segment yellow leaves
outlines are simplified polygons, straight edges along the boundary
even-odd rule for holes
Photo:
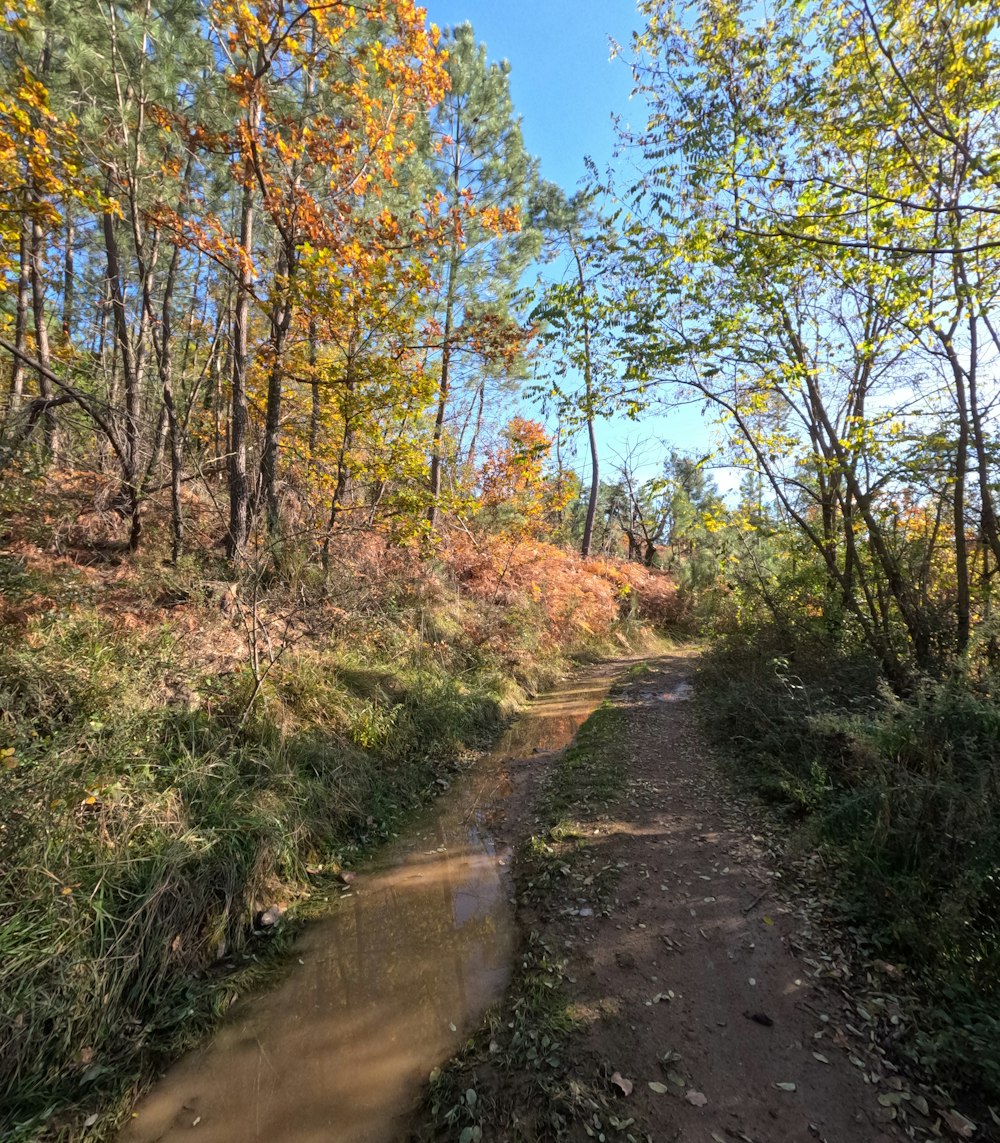
[[[489,205],[477,212],[474,207],[469,210],[470,215],[477,217],[483,228],[499,237],[505,234],[518,233],[521,229],[521,221],[519,209],[515,206],[500,210],[497,206]]]
[[[79,148],[73,118],[60,119],[50,108],[48,91],[21,61],[4,76],[9,86],[6,90],[0,85],[0,292],[8,287],[5,278],[12,269],[23,217],[31,217],[46,226],[57,226],[61,220],[59,203],[71,198],[87,202],[92,196],[92,188],[81,174],[83,167],[78,155]]]

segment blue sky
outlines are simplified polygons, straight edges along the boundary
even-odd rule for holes
[[[442,27],[470,21],[479,41],[486,43],[491,60],[508,59],[511,64],[511,88],[515,107],[522,116],[524,136],[529,150],[541,159],[543,175],[571,192],[584,174],[583,155],[590,154],[602,167],[610,160],[615,138],[610,116],[614,111],[627,116],[632,80],[626,58],[610,59],[609,36],[627,47],[638,20],[632,0],[512,0],[427,0],[428,19]]]
[[[425,0],[429,20],[443,28],[470,21],[479,41],[486,44],[490,60],[509,59],[511,92],[528,149],[541,160],[542,175],[572,193],[585,174],[584,156],[590,156],[602,170],[613,158],[616,136],[613,113],[625,121],[642,115],[641,105],[630,101],[632,78],[627,53],[633,32],[641,26],[632,0],[437,0]],[[704,453],[710,449],[711,430],[696,406],[690,405],[666,415],[649,415],[640,424],[623,419],[600,426],[599,439],[603,474],[609,477],[617,455],[633,450],[646,476],[658,472],[665,449],[657,441],[684,451]],[[583,439],[578,442],[577,467],[585,473],[589,466]],[[611,41],[627,50],[612,59]],[[732,481],[720,472],[720,485],[728,486]]]

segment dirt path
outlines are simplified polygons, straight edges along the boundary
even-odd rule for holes
[[[567,957],[563,983],[587,1028],[574,1060],[576,1070],[602,1076],[618,1118],[633,1117],[636,1139],[648,1134],[656,1143],[741,1140],[747,1143],[869,1143],[906,1138],[891,1104],[901,1084],[878,1049],[850,1031],[835,958],[827,962],[807,957],[798,941],[808,921],[781,891],[773,859],[715,773],[700,742],[690,698],[693,657],[680,653],[659,660],[618,692],[613,703],[624,711],[620,759],[630,775],[623,819],[585,821],[597,864],[618,871],[611,896],[595,909],[571,893],[550,895],[521,919]],[[511,777],[529,788],[536,768],[527,764]],[[506,829],[527,832],[522,812],[514,809]],[[578,1123],[570,1130],[571,1137],[606,1136]]]

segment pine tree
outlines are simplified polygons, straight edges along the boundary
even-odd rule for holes
[[[434,152],[431,161],[440,195],[440,210],[447,227],[440,284],[441,293],[434,318],[439,330],[438,388],[430,461],[430,524],[437,525],[446,452],[446,424],[460,353],[468,350],[482,362],[515,358],[524,338],[513,312],[521,275],[541,248],[541,234],[531,221],[529,204],[539,180],[538,163],[527,153],[509,90],[509,63],[489,63],[484,45],[477,45],[470,23],[453,28],[447,38],[450,89],[431,117]]]

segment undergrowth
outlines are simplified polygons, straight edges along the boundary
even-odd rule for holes
[[[608,1079],[597,1062],[580,1059],[574,1040],[582,1025],[563,982],[565,964],[543,922],[527,931],[504,1001],[494,1008],[461,1053],[433,1073],[421,1123],[413,1137],[425,1143],[451,1138],[461,1143],[540,1143],[574,1136],[636,1143],[641,1137],[633,1119],[622,1116],[608,1094]],[[520,906],[539,918],[566,910],[587,914],[606,908],[619,870],[603,863],[592,842],[595,822],[605,818],[625,792],[627,775],[621,763],[622,711],[606,701],[584,724],[574,744],[555,760],[547,780],[540,808],[541,831],[521,845],[515,865],[515,879]]]
[[[57,1138],[177,1048],[195,1020],[205,1021],[231,992],[225,973],[260,951],[253,920],[307,880],[309,866],[345,862],[391,833],[402,813],[426,800],[466,747],[484,744],[502,725],[501,697],[477,679],[459,681],[429,667],[396,668],[392,693],[377,696],[357,663],[288,656],[249,712],[245,703],[254,683],[244,672],[202,681],[203,706],[164,705],[158,682],[170,660],[170,640],[112,640],[91,617],[37,629],[33,647],[8,652],[0,662],[0,700],[10,716],[4,723],[6,817],[0,831],[0,977],[4,1004],[0,1025],[0,1084],[4,1138],[31,1138],[42,1128]]]
[[[422,561],[382,540],[356,540],[334,553],[324,575],[286,563],[280,577],[264,566],[235,580],[210,552],[165,567],[152,530],[148,553],[129,563],[82,549],[58,558],[40,547],[44,529],[24,526],[14,554],[0,555],[0,770],[5,802],[0,830],[0,1136],[14,1143],[109,1138],[132,1097],[167,1060],[197,1040],[242,990],[272,967],[292,925],[264,926],[262,916],[291,907],[290,918],[322,894],[322,880],[392,835],[403,814],[434,796],[468,752],[493,739],[522,694],[544,688],[577,657],[620,649],[638,630],[633,586],[612,567],[590,573],[556,548],[519,548],[495,570],[481,550]],[[670,609],[670,584],[656,580],[649,607]],[[559,590],[540,596],[538,581]]]
[[[918,1029],[902,1047],[918,1067],[957,1088],[977,1091],[993,1103],[1000,1100],[1000,709],[997,681],[986,672],[916,680],[902,698],[880,682],[876,664],[825,641],[787,646],[766,629],[721,640],[703,659],[700,688],[704,724],[762,795],[787,808],[812,843],[821,847],[841,873],[839,889],[848,921],[864,930],[877,955],[900,966],[921,1010]]]

